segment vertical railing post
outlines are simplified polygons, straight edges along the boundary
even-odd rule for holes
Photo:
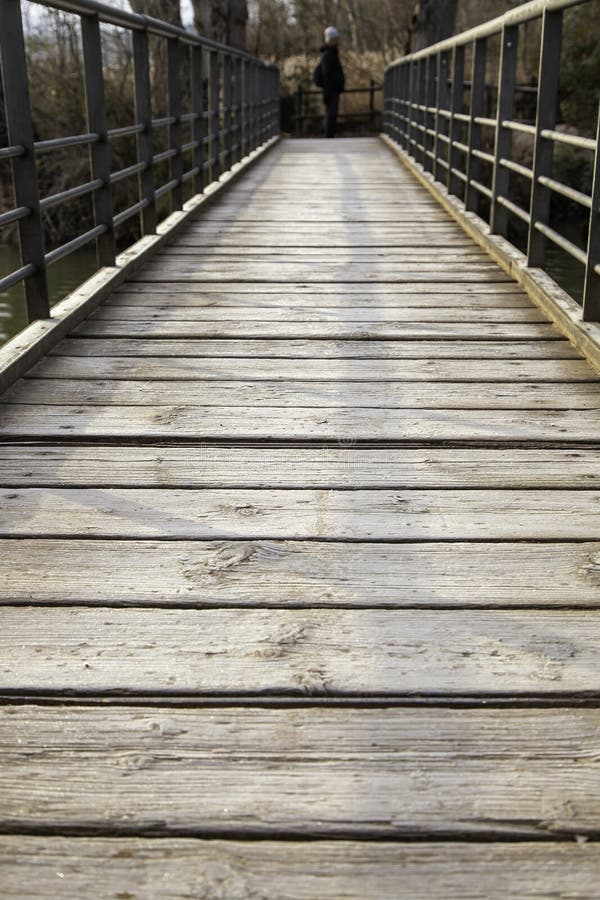
[[[499,67],[497,113],[490,219],[491,232],[505,236],[508,228],[508,211],[498,201],[498,197],[508,197],[510,173],[507,167],[501,164],[502,159],[510,160],[512,144],[512,131],[502,125],[503,121],[512,120],[514,112],[518,39],[518,26],[505,26],[502,31],[501,55]]]
[[[242,65],[242,61],[240,57],[234,58],[234,80],[235,124],[234,161],[239,162],[242,157]]]
[[[400,146],[404,146],[405,123],[402,117],[405,115],[405,107],[402,87],[403,77],[403,67],[397,64],[392,71],[388,90],[391,96],[390,113],[392,118],[391,125],[391,136]]]
[[[375,82],[371,77],[370,82],[369,105],[369,123],[370,131],[373,132],[375,131]]]
[[[232,127],[232,74],[231,57],[229,53],[225,53],[223,57],[222,73],[223,83],[223,90],[222,94],[223,100],[223,170],[227,171],[231,168],[233,136]]]
[[[182,141],[181,102],[181,44],[177,38],[168,38],[167,64],[168,74],[167,80],[168,94],[168,116],[175,120],[169,125],[169,147],[177,152],[169,159],[169,180],[176,181],[176,185],[171,192],[171,210],[181,209],[183,202],[183,185],[182,181],[183,169],[183,161],[181,149]]]
[[[269,140],[270,132],[271,113],[270,92],[270,73],[266,66],[263,70],[263,110],[264,132],[263,141]]]
[[[466,172],[465,208],[478,214],[480,206],[480,195],[478,190],[472,186],[472,181],[479,177],[480,169],[480,161],[472,151],[481,149],[482,126],[476,122],[476,118],[484,116],[485,112],[486,92],[486,74],[487,38],[480,38],[475,40],[474,45],[471,88],[469,123],[468,150]]]
[[[384,91],[387,98],[387,119],[386,132],[398,145],[402,144],[403,125],[402,118],[403,113],[402,100],[402,95],[400,87],[401,79],[401,66],[397,65],[386,74],[387,78],[384,82]],[[386,103],[384,99],[384,111],[386,108]]]
[[[418,93],[418,63],[415,61],[410,61],[409,66],[409,102],[408,106],[409,126],[409,153],[416,161],[417,157],[418,123],[418,112],[416,108]]]
[[[426,118],[424,108],[426,101],[426,92],[427,58],[421,58],[417,64],[417,72],[418,76],[417,87],[417,103],[418,107],[417,112],[417,120],[419,127],[417,130],[417,136],[418,160],[424,167],[425,159],[425,147],[426,143],[425,138]]]
[[[536,222],[547,226],[549,221],[551,193],[548,187],[540,183],[540,177],[551,177],[553,168],[553,142],[543,137],[541,132],[545,129],[554,130],[556,122],[559,82],[559,66],[562,38],[562,10],[553,11],[545,10],[543,16],[535,132],[527,264],[532,267],[544,267],[546,253],[546,237],[536,229]]]
[[[255,94],[256,86],[255,82],[256,78],[256,62],[250,61],[248,65],[246,94],[247,100],[248,130],[248,152],[252,152],[255,148]]]
[[[404,115],[405,117],[403,134],[405,151],[410,154],[411,150],[411,141],[412,111],[411,104],[412,100],[411,89],[411,74],[412,68],[410,62],[402,64],[403,75],[402,80],[402,92],[404,99]]]
[[[406,150],[408,146],[407,136],[408,132],[407,121],[407,115],[408,111],[407,104],[407,92],[405,86],[407,66],[400,64],[393,69],[393,78],[392,82],[393,96],[394,132],[396,142]]]
[[[583,299],[583,321],[600,321],[600,273],[596,270],[600,263],[600,111],[599,109],[594,164],[594,170],[588,236],[586,269],[585,273]]]
[[[301,135],[302,111],[302,96],[303,92],[301,87],[299,87],[297,92],[296,103],[296,119],[295,136],[298,137]]]
[[[248,96],[249,141],[249,151],[253,151],[256,147],[256,62],[252,60],[249,64],[247,98]]]
[[[245,158],[248,155],[250,147],[249,116],[249,82],[250,64],[248,60],[243,59],[241,66],[241,77],[242,81],[241,90],[241,158]]]
[[[389,109],[390,87],[391,76],[393,75],[394,69],[389,69],[384,73],[383,90],[383,96],[382,107],[383,111],[382,124],[382,132],[390,137],[389,124]]]
[[[98,134],[98,141],[90,145],[89,152],[91,178],[103,180],[103,186],[94,192],[93,197],[94,220],[96,226],[104,226],[106,231],[97,238],[96,243],[98,267],[115,265],[115,248],[112,195],[110,176],[110,152],[107,135],[107,125],[101,42],[100,22],[97,15],[81,15],[81,25],[85,91],[88,132]]]
[[[192,121],[191,136],[195,145],[192,152],[192,168],[198,171],[193,180],[193,193],[201,193],[206,183],[205,162],[206,155],[205,150],[205,136],[206,132],[204,114],[204,51],[202,46],[194,45],[191,50],[191,111],[194,117]]]
[[[454,47],[450,116],[448,132],[449,137],[448,152],[448,160],[449,166],[447,174],[447,186],[449,193],[459,196],[464,194],[464,182],[453,173],[460,169],[461,151],[454,146],[462,124],[456,116],[462,113],[464,85],[464,62],[465,54],[464,45]]]
[[[210,132],[210,181],[216,181],[221,173],[219,151],[219,122],[220,118],[219,113],[220,92],[219,79],[219,54],[217,50],[211,50],[209,54],[210,81],[209,84],[209,110]]]
[[[255,132],[255,147],[259,146],[262,140],[261,97],[261,86],[262,68],[259,62],[257,63],[255,69],[255,85],[254,108]]]
[[[265,93],[265,88],[264,67],[260,64],[257,70],[257,109],[258,131],[258,146],[262,145],[264,141],[265,115],[264,107]]]
[[[144,128],[137,136],[137,158],[139,163],[146,165],[139,174],[138,179],[140,201],[148,205],[140,213],[141,235],[153,234],[156,230],[156,211],[154,174],[151,99],[149,68],[149,43],[147,30],[135,30],[132,35],[136,123]]]
[[[394,71],[393,69],[389,69],[384,72],[383,89],[383,107],[382,129],[383,133],[389,135],[388,126],[388,105],[389,91],[390,77]]]
[[[11,159],[15,201],[16,207],[27,207],[31,213],[18,222],[21,260],[21,266],[33,265],[34,271],[25,281],[25,294],[28,322],[49,317],[49,298],[46,275],[43,234],[40,211],[34,145],[34,136],[31,115],[27,69],[20,0],[1,0],[0,5],[0,44],[8,135],[10,144],[23,147],[23,154]]]
[[[426,81],[424,121],[425,128],[424,135],[424,147],[423,162],[424,168],[431,173],[433,169],[434,138],[429,132],[434,130],[433,126],[435,121],[436,114],[433,110],[437,92],[436,88],[437,72],[437,54],[430,54],[426,60]]]
[[[266,121],[266,139],[270,139],[273,135],[275,118],[274,109],[274,103],[273,99],[274,95],[274,74],[272,70],[266,68],[265,73],[265,77],[267,97],[266,110],[267,114]]]
[[[445,161],[449,163],[448,145],[440,139],[440,135],[446,136],[448,132],[448,120],[446,116],[441,115],[441,111],[449,111],[449,87],[448,83],[449,73],[449,64],[450,54],[448,50],[437,55],[437,77],[435,129],[433,171],[434,178],[440,181],[440,172],[443,168],[440,163],[441,155],[440,151],[442,146],[446,146]]]
[[[398,72],[399,66],[397,65],[388,72],[385,87],[387,102],[384,107],[386,110],[386,132],[397,144],[399,141],[399,137],[401,125],[399,115],[400,103],[397,88]]]
[[[259,62],[256,67],[255,76],[255,120],[256,148],[262,143],[262,67]]]
[[[272,136],[276,136],[280,134],[281,126],[281,115],[280,98],[281,94],[280,85],[280,73],[278,68],[274,68],[272,76],[273,84],[273,115]]]

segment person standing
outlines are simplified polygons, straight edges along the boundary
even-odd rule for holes
[[[339,105],[340,94],[344,91],[345,81],[343,69],[338,55],[339,33],[335,27],[331,26],[326,28],[324,33],[325,43],[321,50],[322,57],[321,62],[323,97],[325,108],[325,138],[333,138],[335,134]]]

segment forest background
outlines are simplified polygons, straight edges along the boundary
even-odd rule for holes
[[[278,64],[280,68],[284,111],[294,107],[291,99],[299,89],[309,89],[326,25],[335,24],[341,32],[341,52],[348,86],[367,86],[371,79],[380,84],[386,66],[397,57],[478,24],[520,4],[510,0],[294,0],[112,0],[114,4],[166,20]],[[36,140],[86,132],[79,17],[22,1],[26,27],[30,90]],[[569,11],[565,17],[565,46],[561,67],[561,119],[564,125],[587,135],[595,132],[600,72],[600,0],[593,0]],[[126,30],[104,25],[103,32],[105,86],[109,113],[109,128],[134,122],[133,89],[130,35]],[[40,193],[43,197],[89,180],[88,155],[80,149],[39,156]],[[92,225],[90,204],[84,199],[54,207],[45,216],[46,241],[48,248],[69,239]],[[537,74],[538,21],[522,28],[518,78],[521,83],[535,85]],[[153,55],[153,115],[166,115],[164,55],[157,46]],[[135,162],[135,138],[111,142],[113,171]],[[12,184],[8,162],[0,164],[0,212],[13,207]],[[118,184],[115,208],[125,208],[136,200],[135,178]],[[583,159],[580,170],[574,171],[568,179],[584,190],[587,175]],[[8,144],[0,96],[0,146]],[[16,241],[16,230],[2,229],[0,241]],[[120,235],[125,244],[137,235],[131,233]],[[523,118],[530,116],[531,110],[523,109]]]

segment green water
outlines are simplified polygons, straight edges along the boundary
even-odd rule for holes
[[[53,264],[48,270],[48,281],[52,305],[57,302],[77,287],[94,273],[97,267],[95,249],[84,248]],[[23,286],[18,285],[3,293],[0,293],[0,345],[24,328],[27,324]],[[21,264],[18,251],[13,247],[0,246],[0,278],[19,268]]]

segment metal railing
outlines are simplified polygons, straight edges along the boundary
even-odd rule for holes
[[[24,281],[28,322],[49,316],[50,304],[46,270],[51,264],[95,240],[99,267],[115,265],[115,230],[135,216],[140,216],[141,235],[154,234],[157,224],[157,200],[169,195],[171,212],[183,207],[183,185],[191,180],[196,194],[279,131],[279,70],[240,51],[197,36],[169,23],[112,8],[90,0],[35,0],[39,5],[79,15],[87,116],[87,133],[36,142],[30,106],[26,51],[20,0],[0,0],[0,47],[9,147],[0,148],[0,160],[11,160],[15,208],[0,215],[0,226],[18,225],[21,261],[20,268],[0,280],[0,293]],[[130,32],[136,121],[108,130],[104,87],[101,24],[115,25]],[[91,179],[85,184],[39,199],[36,156],[71,146],[88,147]],[[93,203],[94,227],[48,253],[45,249],[42,213],[49,207],[88,195]],[[156,36],[166,43],[166,69],[167,117],[152,118],[149,36]],[[118,171],[111,171],[110,141],[129,135],[136,136],[137,162]],[[113,186],[122,179],[137,177],[139,201],[115,215],[113,211]],[[182,73],[185,53],[188,57],[190,112],[182,115]],[[168,149],[157,154],[153,148],[153,132],[157,129],[168,129]],[[160,186],[155,184],[155,167],[166,160],[169,166],[169,180]],[[189,123],[192,141],[183,142],[183,123]],[[184,172],[185,155],[191,155],[191,167]]]
[[[294,98],[293,130],[296,137],[306,134],[306,124],[318,122],[322,123],[324,119],[324,110],[317,112],[311,111],[311,98],[318,98],[320,103],[323,93],[321,89],[308,89],[298,88]],[[363,111],[343,112],[338,113],[338,121],[342,122],[349,120],[366,122],[371,133],[375,133],[381,117],[381,110],[376,107],[375,95],[382,91],[382,86],[371,79],[368,87],[349,88],[344,91],[344,96],[349,95],[369,94],[368,108]]]
[[[511,216],[527,226],[527,266],[545,268],[548,240],[584,265],[583,318],[588,321],[600,321],[600,156],[598,151],[600,131],[594,139],[562,131],[557,124],[564,10],[590,0],[533,0],[491,21],[392,63],[386,71],[384,85],[384,131],[405,153],[464,203],[464,209],[485,218],[492,233],[508,238]],[[531,91],[531,85],[523,89],[516,81],[519,27],[535,19],[541,20],[536,114],[534,123],[515,119],[515,99],[522,90]],[[589,195],[553,177],[554,150],[558,145],[589,154],[593,162],[593,186]],[[551,198],[557,194],[583,207],[588,217],[587,247],[579,247],[550,225]],[[494,115],[487,115],[488,89],[486,82],[488,40],[497,36],[501,37]],[[531,142],[532,166],[517,163],[512,157],[513,134],[525,134]],[[530,186],[528,208],[510,198],[511,177],[524,178]],[[466,53],[471,55],[471,80],[465,81]]]

